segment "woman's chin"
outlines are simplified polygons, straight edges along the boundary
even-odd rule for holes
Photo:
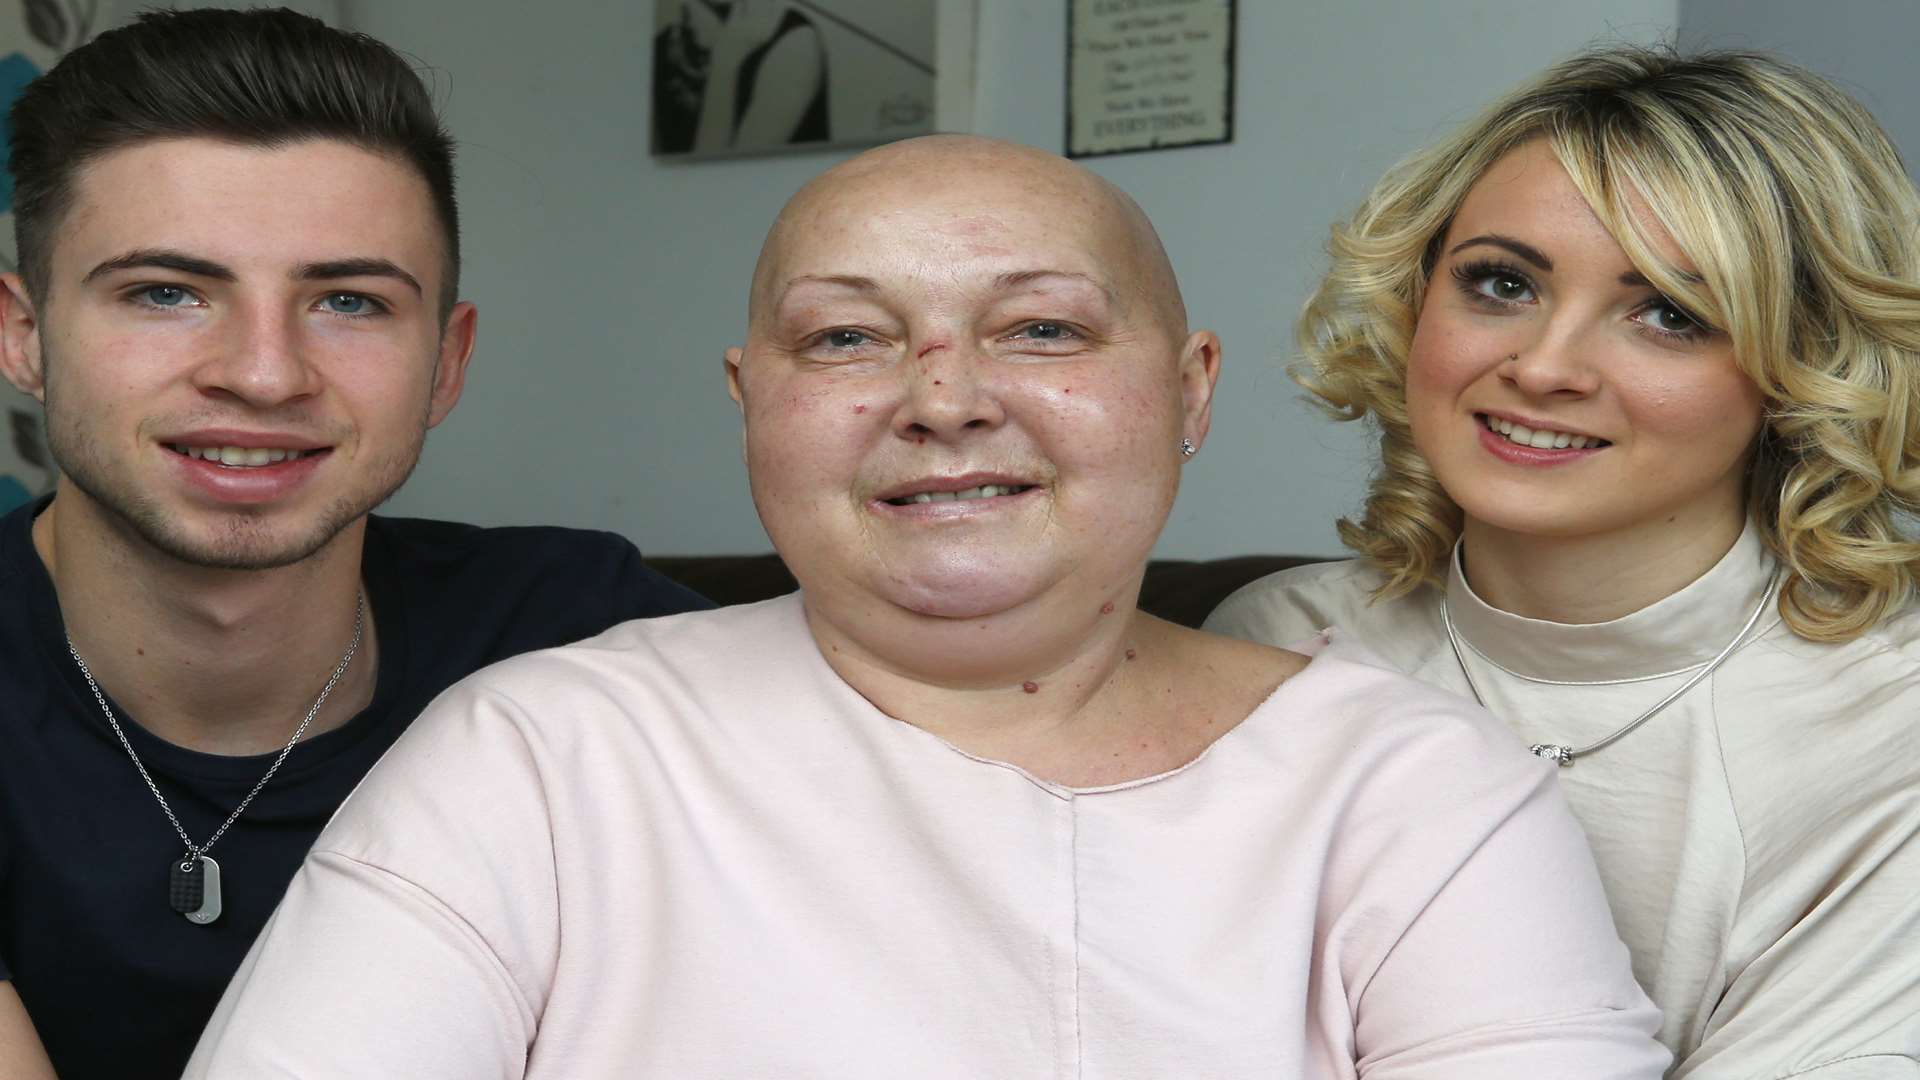
[[[955,620],[984,619],[1007,612],[1037,597],[1044,590],[1040,584],[1002,568],[983,567],[970,571],[949,570],[936,574],[917,575],[911,579],[886,582],[884,597],[899,607],[924,616]]]

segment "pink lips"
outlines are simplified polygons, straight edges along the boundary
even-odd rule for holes
[[[308,482],[332,452],[324,444],[311,440],[249,432],[203,431],[162,441],[159,451],[165,454],[190,491],[210,502],[221,505],[252,506],[274,502],[293,495]],[[236,446],[305,451],[300,456],[260,465],[231,466],[179,453],[173,446]]]
[[[890,486],[868,502],[869,507],[874,513],[891,518],[944,520],[997,512],[1037,497],[1038,486],[1007,474],[976,472],[949,476],[925,477]]]
[[[1571,447],[1559,449],[1525,446],[1512,442],[1497,432],[1492,430],[1476,418],[1475,422],[1481,445],[1496,458],[1512,464],[1531,466],[1552,466],[1569,464],[1587,458],[1608,448],[1611,443],[1576,449]]]

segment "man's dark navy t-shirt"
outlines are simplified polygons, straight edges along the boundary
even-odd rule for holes
[[[183,846],[102,715],[68,653],[57,595],[31,541],[31,522],[45,500],[0,517],[0,979],[12,979],[62,1080],[177,1078],[225,986],[326,821],[367,770],[433,697],[460,678],[498,659],[591,636],[620,621],[710,606],[643,565],[634,545],[612,534],[553,528],[482,528],[434,521],[369,518],[362,570],[380,646],[372,705],[344,725],[302,742],[210,854],[222,869],[224,912],[212,925],[194,925],[168,906],[168,868]],[[203,843],[262,776],[273,757],[223,757],[186,750],[147,733],[115,705],[123,729],[191,837]]]

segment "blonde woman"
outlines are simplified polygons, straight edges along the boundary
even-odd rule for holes
[[[1464,129],[1393,170],[1331,242],[1332,268],[1302,317],[1300,380],[1339,418],[1373,418],[1383,459],[1361,515],[1340,530],[1362,559],[1285,572],[1249,586],[1221,605],[1208,627],[1263,642],[1301,641],[1327,625],[1348,628],[1409,674],[1477,698],[1551,761],[1590,837],[1638,976],[1662,1008],[1677,1078],[1867,1078],[1920,1076],[1920,760],[1920,616],[1913,602],[1920,548],[1899,524],[1920,500],[1920,202],[1890,142],[1862,107],[1822,79],[1770,57],[1616,48],[1579,55],[1521,87]]]

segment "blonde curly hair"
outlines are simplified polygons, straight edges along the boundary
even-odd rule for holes
[[[1683,308],[1729,336],[1740,367],[1765,394],[1767,419],[1749,467],[1748,510],[1761,537],[1786,568],[1779,608],[1791,629],[1811,641],[1849,641],[1913,599],[1920,574],[1920,544],[1904,535],[1899,517],[1920,511],[1920,198],[1888,138],[1864,108],[1823,78],[1770,56],[1739,51],[1679,55],[1671,49],[1621,45],[1580,53],[1516,89],[1458,132],[1394,167],[1330,240],[1331,269],[1309,300],[1298,325],[1297,379],[1339,419],[1374,418],[1382,460],[1359,519],[1338,522],[1342,540],[1386,572],[1381,599],[1440,584],[1463,517],[1413,443],[1405,394],[1408,352],[1438,248],[1467,192],[1494,161],[1525,143],[1543,138],[1627,256],[1654,286]],[[1652,229],[1667,232],[1689,266],[1662,257]]]

